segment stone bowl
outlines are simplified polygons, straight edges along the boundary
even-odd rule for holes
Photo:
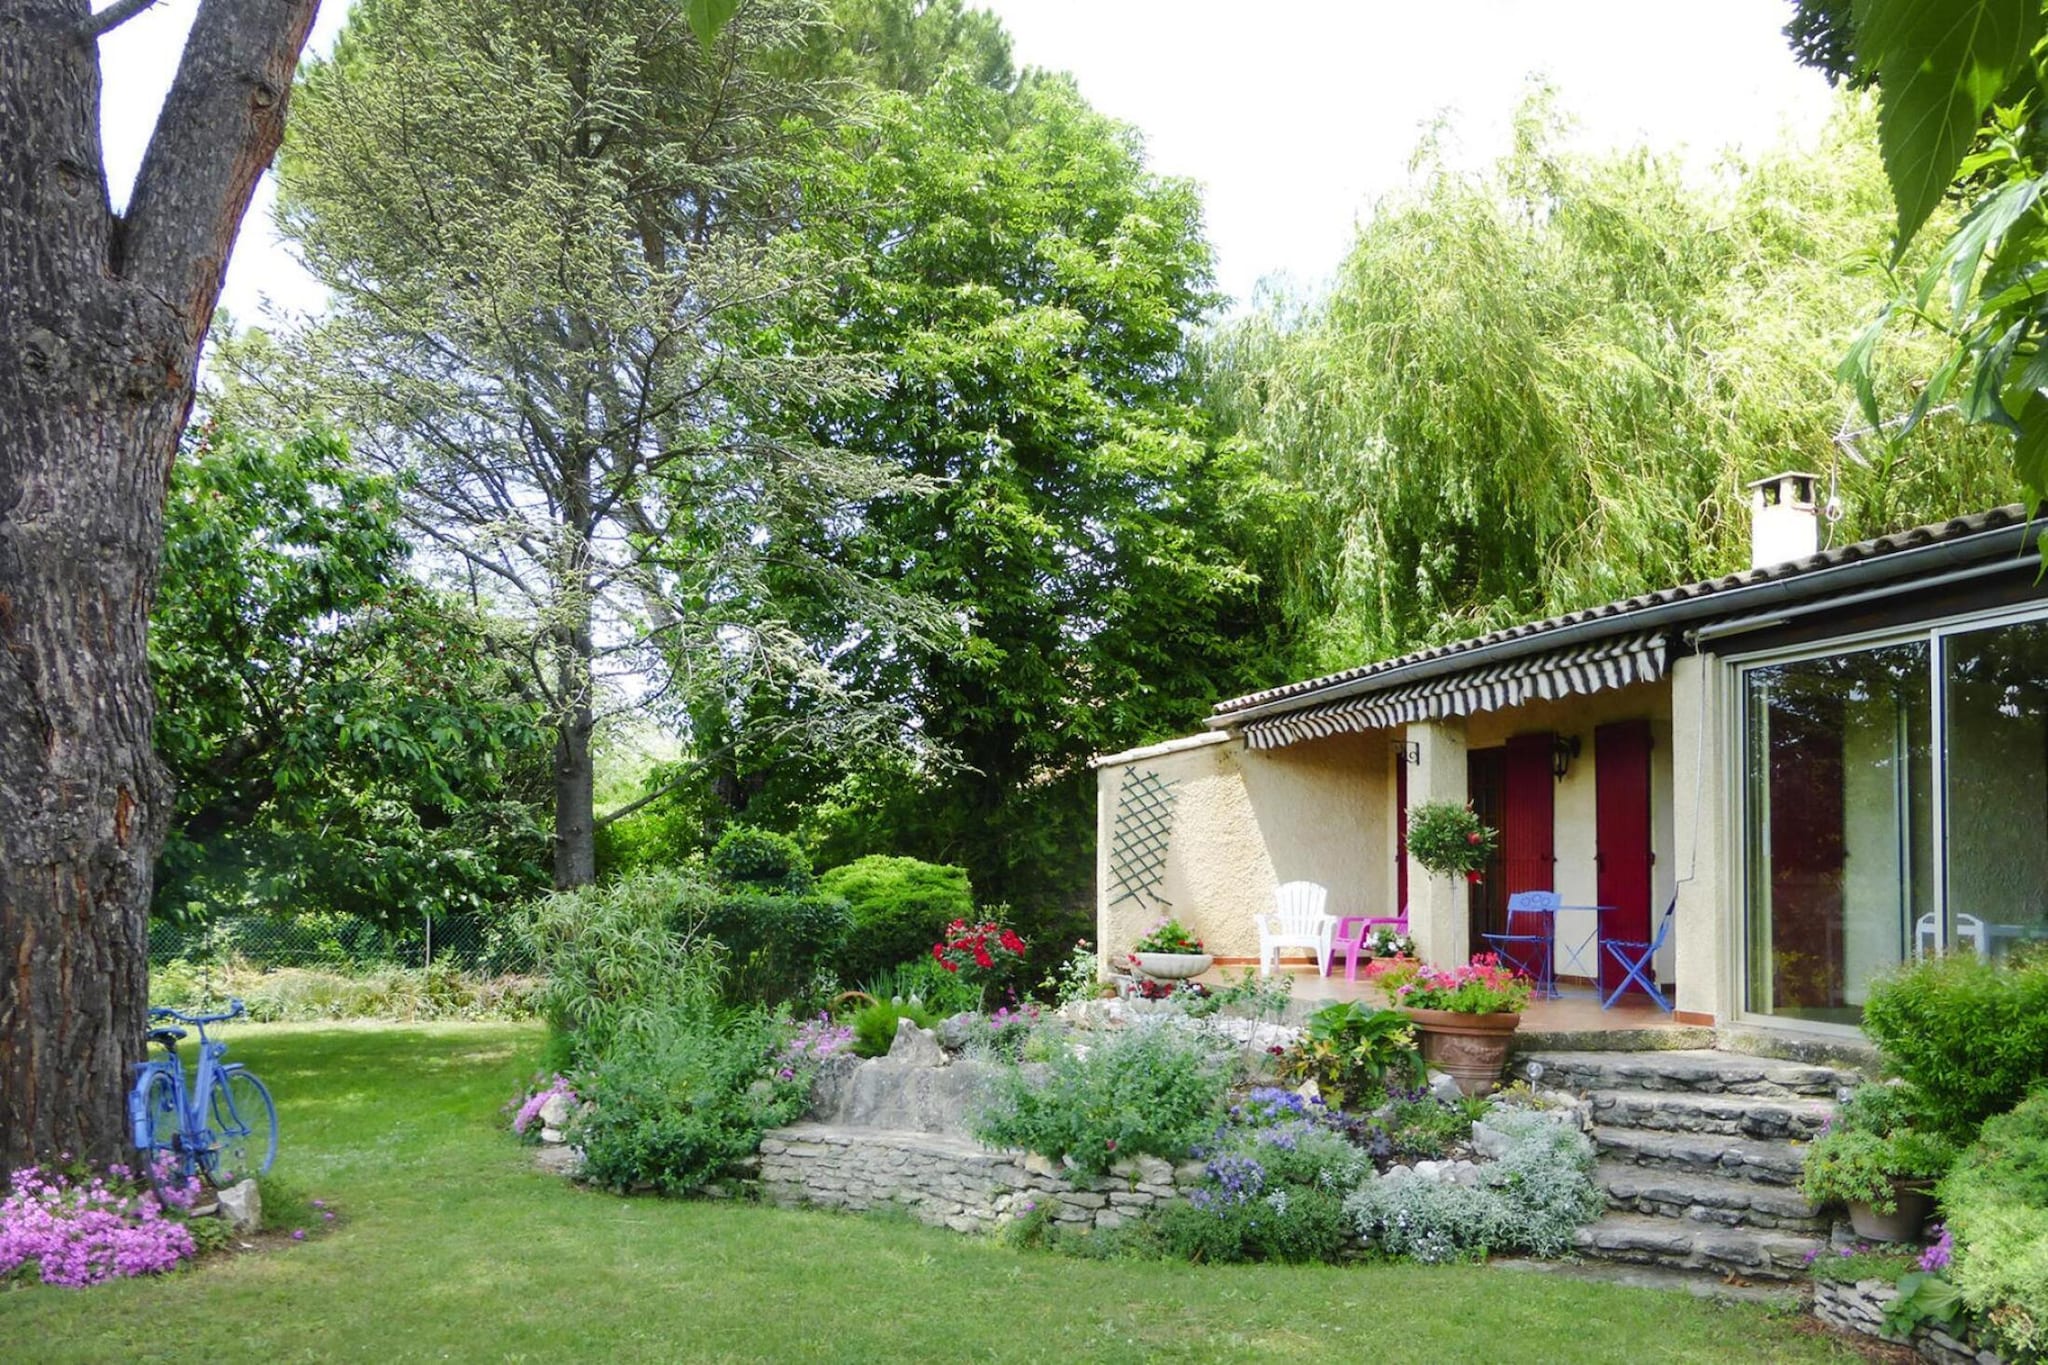
[[[1214,957],[1207,953],[1186,954],[1141,952],[1132,954],[1134,964],[1139,972],[1156,980],[1181,980],[1195,977],[1208,970],[1213,965]]]

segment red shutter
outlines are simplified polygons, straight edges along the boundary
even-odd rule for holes
[[[1507,741],[1504,781],[1505,807],[1502,822],[1503,874],[1507,893],[1555,890],[1554,795],[1555,780],[1552,769],[1553,735],[1546,733],[1515,736]]]
[[[1407,914],[1408,902],[1407,833],[1408,765],[1405,745],[1396,763],[1397,885],[1397,903],[1394,913],[1403,917]]]
[[[1651,916],[1651,863],[1650,726],[1646,719],[1601,726],[1595,732],[1597,865],[1596,892],[1600,905],[1617,907],[1601,916],[1601,937],[1639,943],[1649,941]],[[1625,975],[1602,950],[1600,978],[1603,991],[1615,989]]]

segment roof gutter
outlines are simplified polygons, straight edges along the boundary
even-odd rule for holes
[[[1210,729],[1230,729],[1261,718],[1511,660],[1604,637],[1667,626],[1679,626],[1805,600],[1972,563],[2001,552],[2013,555],[2010,565],[1988,565],[1983,572],[2029,567],[2025,552],[2036,548],[2044,523],[2034,520],[2016,529],[2010,525],[1956,539],[1864,559],[1535,632],[1486,646],[1427,659],[1335,685],[1208,717]]]

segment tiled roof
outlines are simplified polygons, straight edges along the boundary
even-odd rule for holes
[[[1824,551],[1803,559],[1665,589],[1427,649],[1313,679],[1305,680],[1217,703],[1212,724],[1225,724],[1236,713],[1288,700],[1311,697],[1331,689],[1436,661],[1611,618],[1614,632],[1632,629],[1631,616],[1646,610],[1801,576],[2027,523],[2026,508],[2013,504]]]

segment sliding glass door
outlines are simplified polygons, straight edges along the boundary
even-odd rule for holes
[[[1952,632],[1942,636],[1945,787],[1945,942],[1956,950],[2000,957],[2022,942],[2048,936],[2048,622],[2034,620]],[[1935,923],[1931,916],[1916,935],[1916,946],[1932,949]]]
[[[1869,980],[1909,952],[1914,924],[1932,907],[1932,841],[1929,644],[1921,640],[1819,658],[1749,668],[1744,676],[1748,1008],[1756,1012],[1830,1023],[1857,1024]]]

